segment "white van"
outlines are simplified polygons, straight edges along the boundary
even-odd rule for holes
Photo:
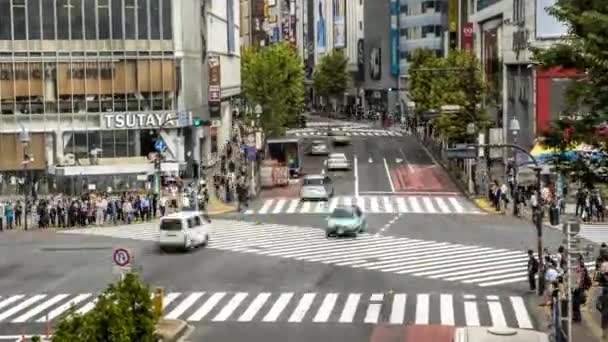
[[[160,223],[159,246],[162,251],[170,248],[179,248],[185,250],[206,245],[209,240],[210,230],[209,223],[204,218],[201,212],[195,211],[190,212],[177,212],[160,218]]]

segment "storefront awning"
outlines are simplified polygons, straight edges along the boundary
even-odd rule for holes
[[[134,163],[132,164],[119,164],[101,165],[67,166],[57,166],[49,168],[49,173],[58,176],[83,176],[106,175],[129,174],[149,174],[154,172],[154,163]],[[179,163],[175,162],[163,162],[161,165],[161,172],[179,172]]]

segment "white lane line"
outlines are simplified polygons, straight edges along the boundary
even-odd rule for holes
[[[74,306],[74,307],[78,304],[91,296],[90,292],[85,294],[81,294],[77,296],[73,299],[66,303],[65,303],[49,312],[48,314],[41,318],[35,322],[41,323],[53,320],[53,319],[69,309]]]
[[[292,314],[288,320],[288,322],[294,323],[295,322],[302,322],[306,314],[310,308],[317,293],[305,293],[300,300],[297,305]]]
[[[452,326],[455,324],[454,319],[454,315],[453,300],[452,295],[448,294],[440,294],[440,299],[441,325],[448,325]]]
[[[264,322],[275,322],[288,304],[293,296],[293,293],[284,293],[280,295],[280,296],[262,320]]]
[[[281,213],[281,211],[286,203],[286,200],[284,199],[279,199],[276,204],[272,212],[273,214],[277,214]]]
[[[391,202],[389,197],[385,196],[384,195],[383,200],[384,212],[389,213],[393,213],[394,211],[393,206]]]
[[[262,207],[258,212],[260,214],[267,214],[270,208],[274,202],[273,198],[265,201]]]
[[[347,299],[345,303],[344,307],[339,319],[339,323],[349,323],[353,321],[355,316],[357,307],[360,300],[361,294],[350,294]]]
[[[299,200],[297,199],[292,199],[290,202],[290,203],[287,210],[286,209],[286,213],[291,214],[295,213],[296,210],[299,203]]]
[[[214,322],[222,322],[227,320],[249,294],[244,292],[240,292],[235,294],[231,300],[223,308],[212,320]]]
[[[5,320],[6,318],[10,317],[20,311],[45,298],[47,296],[44,294],[40,294],[31,297],[17,305],[8,310],[7,310],[0,314],[0,322]]]
[[[426,209],[428,213],[435,213],[437,212],[432,203],[431,199],[428,197],[423,197],[423,202]]]
[[[387,177],[389,181],[391,192],[395,193],[395,188],[392,179],[389,167],[388,166],[387,161],[384,157],[383,159],[385,168]]]
[[[487,302],[492,322],[492,326],[497,327],[507,327],[506,321],[502,308],[501,303],[498,301],[489,301],[491,302]]]
[[[373,196],[371,198],[370,196],[371,212],[376,213],[380,212],[379,205],[377,197]]]
[[[397,198],[396,198],[398,210],[401,213],[407,213],[408,211],[408,209],[404,198],[403,197],[399,197]]]
[[[375,303],[373,304],[369,304],[368,307],[365,318],[364,319],[364,323],[373,324],[374,324],[378,323],[380,312],[381,312],[382,304]]]
[[[477,302],[473,301],[465,301],[464,304],[466,326],[480,326],[480,322],[479,317],[477,306]]]
[[[205,317],[217,304],[226,294],[225,292],[214,293],[211,297],[209,297],[207,301],[189,317],[188,317],[187,321],[199,321]]]
[[[201,297],[202,297],[205,292],[195,292],[191,294],[169,313],[163,318],[170,319],[177,319],[188,309]]]
[[[326,295],[321,305],[314,318],[313,317],[313,322],[317,323],[321,322],[325,322],[328,320],[335,305],[338,295],[337,293],[331,293]]]
[[[464,211],[464,209],[457,199],[453,197],[449,197],[448,199],[449,201],[458,213],[463,213]]]
[[[390,323],[393,324],[403,324],[405,318],[406,298],[406,294],[395,294],[393,297],[392,310],[391,308]]]
[[[29,319],[36,315],[69,296],[68,294],[59,294],[46,301],[32,309],[26,312],[20,316],[12,320],[12,323],[21,323],[25,322]]]
[[[311,202],[307,201],[302,201],[302,205],[300,211],[300,213],[309,213],[311,208]]]
[[[359,191],[358,172],[358,160],[356,156],[355,155],[353,159],[354,177],[354,195],[355,197],[359,197]]]
[[[411,209],[412,207],[412,212],[417,213],[421,213],[423,212],[418,202],[417,198],[412,196],[408,198]]]
[[[251,322],[257,313],[264,305],[271,295],[271,293],[260,293],[251,303],[244,313],[238,318],[238,322]]]
[[[416,304],[415,323],[418,324],[427,325],[429,321],[429,294],[418,294]]]
[[[516,296],[510,296],[510,300],[515,313],[516,319],[518,323],[518,328],[529,329],[533,329],[533,325],[530,319],[529,315],[522,297]]]

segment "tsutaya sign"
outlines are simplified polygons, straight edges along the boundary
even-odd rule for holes
[[[177,113],[173,112],[161,112],[159,113],[123,113],[103,114],[101,118],[101,127],[107,129],[129,129],[152,128],[159,128],[164,123],[165,123],[164,127],[177,127]]]

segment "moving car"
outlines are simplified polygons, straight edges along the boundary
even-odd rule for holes
[[[356,204],[352,206],[339,206],[335,208],[331,215],[327,217],[326,237],[337,236],[346,236],[348,235],[355,236],[359,233],[365,231],[367,227],[367,220],[364,213],[362,211]]]
[[[174,249],[174,248],[181,249],[186,251],[200,246],[204,246],[208,243],[210,234],[209,221],[205,220],[202,213],[197,211],[183,211],[170,214],[170,215],[161,217],[160,222],[160,231],[158,243],[161,250]]]
[[[308,175],[304,177],[302,186],[300,192],[300,198],[303,200],[329,200],[330,197],[332,197],[334,193],[333,184],[330,178],[326,176],[322,175]]]
[[[331,138],[334,144],[341,145],[347,145],[351,143],[352,141],[351,137],[347,135],[344,131],[338,130],[329,130],[328,134]]]
[[[326,164],[328,170],[350,170],[351,168],[351,164],[344,153],[331,153],[328,157]]]
[[[312,144],[310,154],[313,155],[328,155],[329,153],[329,147],[327,141],[321,140],[316,140],[312,142]]]

